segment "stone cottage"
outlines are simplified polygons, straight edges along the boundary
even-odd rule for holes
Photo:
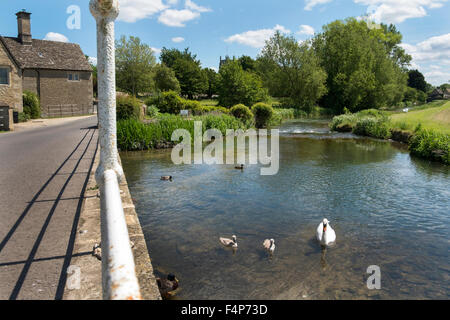
[[[92,113],[93,109],[92,69],[90,65],[78,44],[33,39],[31,33],[31,26],[30,13],[23,11],[16,13],[18,26],[18,37],[8,37],[0,36],[0,106],[8,106],[12,109],[22,112],[22,93],[26,90],[34,92],[39,96],[41,103],[41,111],[43,116],[60,116]]]

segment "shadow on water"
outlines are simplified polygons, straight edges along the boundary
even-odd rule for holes
[[[291,122],[281,128],[280,149],[280,170],[276,176],[260,176],[260,165],[247,165],[244,171],[233,170],[233,166],[184,165],[176,166],[171,162],[170,150],[120,154],[156,272],[159,276],[173,271],[179,279],[182,290],[176,296],[182,299],[404,299],[419,298],[448,299],[450,283],[448,276],[450,269],[449,236],[445,226],[450,223],[448,212],[450,198],[448,169],[441,165],[414,160],[405,149],[390,142],[335,135],[329,132],[325,122],[303,122]],[[337,243],[324,251],[314,237],[317,225],[326,216],[337,233]],[[381,266],[382,290],[367,290],[367,268],[370,264]],[[239,248],[234,254],[219,243],[218,237],[237,234]],[[267,238],[275,238],[276,249],[272,259],[261,244]],[[169,174],[175,177],[173,183],[160,182],[158,177]]]

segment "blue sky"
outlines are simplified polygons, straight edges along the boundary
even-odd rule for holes
[[[323,25],[335,20],[352,16],[357,17],[368,15],[373,22],[395,23],[403,35],[403,46],[414,58],[412,66],[425,74],[427,81],[435,85],[450,81],[450,0],[119,0],[121,7],[121,13],[116,24],[116,37],[123,35],[138,36],[158,52],[159,48],[165,47],[182,49],[188,47],[198,56],[203,66],[217,68],[220,56],[239,56],[244,54],[256,57],[265,41],[276,30],[293,35],[300,40],[308,39],[315,32],[320,32]],[[89,0],[2,0],[0,6],[0,34],[6,36],[17,36],[16,12],[22,9],[32,12],[32,34],[34,38],[75,42],[80,44],[86,55],[96,57],[95,22],[89,11]],[[71,29],[67,28],[67,21],[71,14],[66,11],[73,5],[80,7],[80,28]]]

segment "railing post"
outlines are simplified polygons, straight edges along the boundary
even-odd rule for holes
[[[115,60],[115,54],[114,21],[117,17],[119,13],[119,7],[118,0],[90,0],[90,11],[96,20],[97,26],[97,61],[98,83],[98,109],[99,131],[100,153],[100,162],[96,172],[96,179],[99,185],[103,183],[103,175],[106,170],[114,170],[120,182],[123,177],[123,171],[118,161],[117,140],[116,115]]]
[[[118,161],[116,115],[115,66],[114,22],[119,12],[118,0],[90,0],[90,10],[97,22],[97,59],[98,81],[98,118],[100,153],[100,162],[96,172],[97,183],[100,187],[101,209],[101,236],[102,258],[102,275],[103,299],[141,299],[138,281],[136,277],[134,259],[130,245],[130,241],[120,195],[119,183],[123,178],[123,171]]]

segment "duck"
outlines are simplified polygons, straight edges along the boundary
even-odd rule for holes
[[[336,235],[329,222],[325,217],[322,222],[318,225],[316,232],[316,236],[321,245],[326,246],[327,246],[335,242],[336,238]]]
[[[244,168],[244,164],[239,165],[241,166],[235,166],[235,169],[243,170]]]
[[[169,274],[166,279],[157,278],[156,280],[157,282],[158,288],[160,292],[162,297],[166,299],[174,295],[174,291],[178,289],[179,283],[175,275],[173,274]]]
[[[264,239],[263,245],[265,249],[269,252],[271,253],[269,254],[273,254],[273,253],[275,249],[274,239],[266,239],[265,241]]]
[[[220,243],[226,247],[238,248],[236,247],[238,247],[237,243],[237,239],[235,235],[233,235],[231,239],[220,237],[219,239]]]
[[[171,176],[161,176],[161,180],[166,181],[172,181],[173,179],[173,177]]]

